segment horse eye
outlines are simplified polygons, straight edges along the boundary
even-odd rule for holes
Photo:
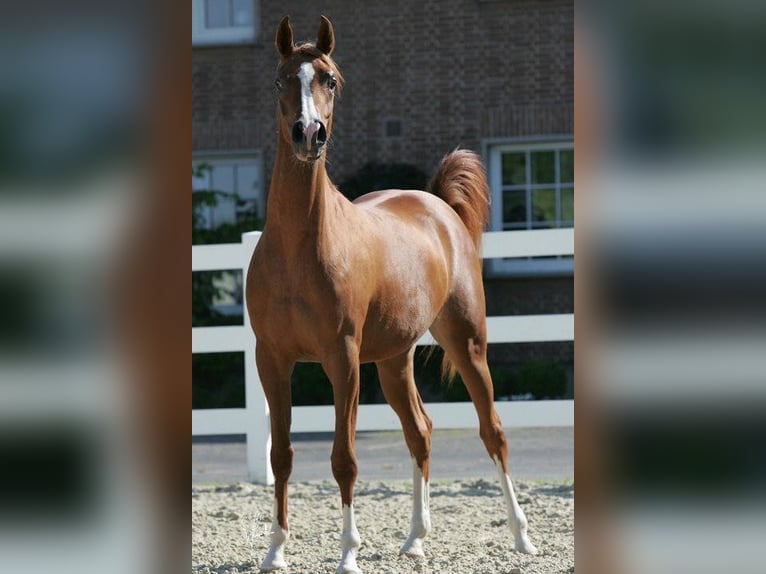
[[[283,88],[283,84],[282,80],[278,79],[275,80],[275,85],[278,90],[280,90]]]
[[[329,76],[327,82],[328,87],[330,90],[334,90],[336,88],[337,82],[336,78],[332,76]]]

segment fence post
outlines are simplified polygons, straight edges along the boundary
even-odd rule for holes
[[[244,335],[246,339],[244,347],[245,394],[247,422],[246,441],[246,450],[248,473],[248,479],[253,482],[272,485],[274,481],[270,460],[271,437],[270,432],[269,409],[262,388],[255,361],[255,347],[256,341],[252,329],[244,300],[249,263],[254,249],[260,237],[261,232],[249,232],[242,235],[243,255],[242,269],[243,273],[243,297]]]

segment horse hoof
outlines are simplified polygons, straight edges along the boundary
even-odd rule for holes
[[[284,569],[287,567],[286,561],[281,551],[274,551],[270,550],[260,567],[260,572],[271,572]]]
[[[535,546],[531,543],[525,535],[516,539],[515,546],[516,551],[523,553],[535,555],[538,551]]]
[[[260,569],[261,572],[272,572],[284,569],[288,566],[284,560],[274,560],[270,562],[265,561],[261,564]]]
[[[361,570],[357,566],[355,562],[353,563],[341,563],[336,570],[336,574],[361,574]]]
[[[415,559],[420,559],[425,558],[425,554],[423,548],[423,544],[422,539],[418,538],[414,538],[407,540],[400,550],[399,554]]]
[[[348,552],[343,555],[339,564],[336,570],[336,574],[361,574],[361,570],[359,569],[357,565],[355,556],[355,552]]]

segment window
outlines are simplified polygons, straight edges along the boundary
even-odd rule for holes
[[[222,155],[213,153],[193,155],[192,166],[199,176],[192,176],[192,190],[218,191],[239,196],[240,204],[228,197],[217,197],[217,205],[201,207],[204,222],[197,224],[199,228],[214,230],[201,239],[203,243],[240,242],[242,231],[260,229],[265,213],[265,196],[263,188],[262,155],[258,152]],[[193,272],[193,284],[198,284],[202,288],[213,289],[215,293],[199,307],[199,319],[221,325],[242,324],[243,303],[242,284],[242,270],[233,270]],[[211,319],[204,311],[209,308],[225,316]],[[195,169],[204,164],[209,168],[202,170]]]
[[[386,138],[400,138],[402,135],[402,123],[401,119],[387,119],[384,123],[384,132]]]
[[[264,218],[265,212],[262,171],[262,159],[259,152],[234,156],[204,155],[194,156],[192,162],[193,168],[203,164],[209,165],[211,169],[205,170],[200,177],[192,177],[192,189],[219,191],[227,193],[236,193],[244,203],[238,206],[232,198],[218,198],[218,205],[203,208],[207,228],[213,229],[225,223],[234,224],[246,217]]]
[[[192,45],[204,45],[250,43],[256,40],[256,14],[257,9],[256,0],[192,0]]]
[[[491,217],[493,230],[524,230],[574,227],[574,148],[572,141],[561,142],[494,145],[489,148],[489,170],[493,209]],[[493,272],[520,274],[573,273],[573,262],[571,257],[549,257],[492,261],[490,267]]]

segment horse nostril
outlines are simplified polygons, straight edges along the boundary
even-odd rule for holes
[[[298,143],[302,142],[303,138],[304,130],[302,122],[300,120],[295,122],[291,134],[292,140],[294,143]]]
[[[327,140],[327,135],[325,126],[322,122],[318,122],[319,124],[319,128],[317,132],[316,141],[318,146],[321,146],[325,144]]]

